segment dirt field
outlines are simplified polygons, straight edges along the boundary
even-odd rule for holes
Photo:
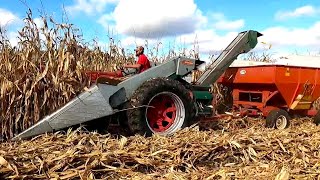
[[[205,129],[196,126],[179,132],[171,137],[162,137],[156,136],[145,138],[140,136],[130,137],[117,137],[111,134],[103,135],[78,130],[68,132],[64,134],[44,135],[37,137],[32,140],[14,143],[1,143],[0,154],[0,171],[1,179],[97,179],[101,178],[108,179],[279,179],[318,179],[320,172],[319,165],[320,155],[320,127],[315,126],[310,119],[292,120],[290,128],[284,130],[264,129],[262,120],[246,119],[224,120],[212,124]]]

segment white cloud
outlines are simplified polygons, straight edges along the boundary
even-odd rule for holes
[[[12,46],[16,46],[18,43],[19,39],[17,38],[18,36],[18,32],[14,32],[12,31],[8,33],[8,39],[11,45]]]
[[[174,1],[170,7],[165,6],[167,0],[161,1],[138,0],[134,2],[127,0],[121,0],[113,12],[102,16],[98,21],[105,29],[115,28],[119,34],[127,36],[121,40],[121,44],[125,47],[140,45],[144,45],[146,38],[150,45],[150,47],[158,42],[156,38],[166,39],[164,47],[171,48],[172,44],[178,47],[179,46],[187,47],[193,44],[196,39],[200,46],[199,49],[200,53],[215,53],[224,49],[238,34],[238,29],[243,28],[244,24],[244,19],[239,19],[233,20],[227,19],[223,13],[211,13],[204,16],[194,3],[193,0],[182,0]],[[136,11],[136,4],[142,4],[143,2],[145,11],[146,12]],[[228,32],[223,35],[218,34],[215,30],[223,30]],[[175,3],[179,4],[180,2],[182,7],[176,9]],[[146,16],[141,13],[147,14]]]
[[[241,19],[239,20],[232,21],[222,20],[218,22],[214,25],[217,28],[215,29],[228,30],[233,30],[241,28],[244,26],[244,20]]]
[[[320,20],[309,27],[305,28],[301,28],[277,27],[272,27],[262,30],[258,30],[264,35],[258,38],[258,45],[252,50],[258,52],[262,50],[266,50],[271,47],[270,53],[291,52],[297,49],[301,52],[307,50],[320,52]],[[204,30],[198,30],[194,33],[192,33],[180,36],[176,39],[177,42],[191,46],[198,45],[200,54],[215,54],[226,48],[229,43],[236,37],[239,32],[237,31],[230,31],[223,34],[218,34],[215,30],[209,29]]]
[[[10,25],[17,22],[19,19],[18,17],[11,12],[5,9],[1,9],[0,7],[0,26],[5,26]]]
[[[202,13],[197,7],[193,0],[156,0],[151,1],[149,0],[120,0],[115,9],[108,17],[113,17],[117,31],[121,34],[125,34],[129,36],[133,36],[141,38],[153,38],[158,37],[173,36],[187,33],[191,33],[195,31],[201,24],[206,22],[206,18],[202,14]],[[105,24],[110,23],[107,19],[99,21],[101,24]]]
[[[116,7],[111,13],[105,14],[96,21],[106,29],[111,29],[115,30],[117,34],[124,35],[125,38],[121,39],[121,44],[125,47],[140,45],[144,45],[146,38],[150,44],[155,44],[157,38],[168,38],[168,42],[175,40],[174,44],[184,44],[189,47],[193,46],[195,42],[199,45],[199,50],[201,54],[212,54],[222,50],[237,36],[241,29],[245,27],[245,19],[230,19],[221,13],[214,13],[203,15],[201,11],[194,2],[194,0],[178,0],[174,1],[166,0],[138,0],[134,1],[130,0],[111,0],[107,2],[115,3]],[[267,28],[260,31],[265,35],[259,38],[259,43],[254,50],[257,51],[267,48],[260,42],[266,42],[272,45],[273,49],[277,48],[282,49],[285,47],[303,47],[307,48],[316,46],[320,47],[320,21],[307,28],[292,28],[279,26]],[[275,15],[279,19],[284,19],[288,18],[315,15],[319,10],[312,6],[303,6],[292,11],[279,12]],[[95,0],[77,0],[80,9],[90,14],[95,11],[100,12],[97,9],[97,2],[102,2],[102,0],[96,0],[86,11],[84,7]],[[101,13],[103,8],[99,6]],[[139,10],[138,6],[142,7],[142,10]]]
[[[79,12],[83,12],[87,14],[87,15],[91,15],[98,12],[99,13],[103,12],[107,4],[114,4],[118,2],[120,0],[74,0],[76,1],[74,5],[70,6],[67,6],[66,9],[70,14],[74,14]]]
[[[201,54],[204,53],[211,53],[209,54],[215,53],[222,50],[227,47],[228,44],[237,36],[238,32],[229,32],[223,35],[218,35],[215,31],[210,29],[211,30],[199,30],[194,33],[185,35],[183,35],[177,38],[177,41],[181,43],[185,43],[191,45],[195,45],[193,44],[199,45],[199,51]]]
[[[260,39],[270,44],[275,47],[291,46],[300,47],[310,48],[315,47],[320,47],[320,21],[318,21],[311,26],[306,28],[292,28],[277,26],[279,27],[272,27],[268,28],[261,32],[265,35],[260,38]]]
[[[305,16],[312,16],[317,14],[320,13],[320,8],[316,8],[310,5],[306,5],[295,9],[296,10],[290,11],[280,11],[276,13],[275,18],[279,20],[284,20],[290,18],[295,18]]]
[[[121,45],[124,47],[133,47],[139,45],[145,46],[146,42],[149,47],[154,47],[158,42],[166,43],[159,46],[162,48],[174,48],[174,50],[178,50],[175,48],[186,48],[188,49],[193,48],[194,45],[199,47],[198,49],[201,54],[211,54],[216,53],[222,50],[237,36],[238,32],[230,32],[223,35],[217,34],[214,30],[210,29],[211,30],[197,30],[193,33],[189,33],[184,35],[177,36],[176,38],[167,38],[164,40],[152,39],[138,38],[131,36],[121,39]],[[166,51],[169,49],[165,50]]]
[[[131,36],[132,37],[127,37],[121,40],[121,44],[126,47],[131,46],[140,46],[140,45],[144,46],[146,42],[145,40],[140,38],[136,38]]]
[[[17,35],[18,37],[17,26],[21,26],[22,21],[19,17],[12,12],[5,9],[0,8],[0,28],[4,28],[4,31],[7,38],[12,46],[16,46],[18,42],[18,40]],[[16,26],[14,29],[17,31],[12,30],[12,28],[8,26]]]
[[[185,38],[194,40],[194,35],[198,34],[203,46],[202,51],[221,50],[220,43],[223,49],[226,44],[226,38],[230,40],[233,33],[220,37],[214,30],[220,30],[235,31],[243,27],[245,23],[243,19],[238,19],[232,20],[228,19],[221,13],[212,13],[205,17],[194,2],[194,0],[177,0],[173,1],[167,0],[138,0],[134,1],[130,0],[120,0],[112,13],[105,14],[99,18],[97,22],[103,26],[107,31],[115,30],[117,34],[124,35],[127,37],[121,40],[121,41],[124,46],[134,46],[137,44],[143,44],[146,39],[151,42],[158,38],[174,38],[181,35]],[[143,3],[143,10],[137,12],[138,7]],[[209,48],[213,46],[213,50]]]
[[[144,46],[146,48],[156,48],[156,47],[161,49],[163,46],[162,41],[158,39],[148,39],[138,38],[130,36],[122,39],[121,40],[121,46],[125,48],[135,48],[137,46]]]
[[[236,30],[244,27],[245,23],[246,22],[242,19],[234,20],[228,20],[225,16],[224,14],[220,13],[214,13],[209,16],[209,22],[212,22],[215,29],[222,30]],[[211,18],[213,19],[210,19]]]
[[[103,26],[105,30],[111,30],[109,29],[115,30],[115,26],[113,22],[114,20],[113,14],[104,14],[104,15],[100,17],[97,21],[97,22]]]
[[[19,17],[15,16],[14,21],[14,23],[15,27],[10,29],[10,30],[5,29],[6,36],[12,46],[16,46],[20,40],[17,38],[19,35],[18,31],[22,31],[20,30],[22,29],[24,24],[23,25],[23,20],[18,18]],[[33,21],[37,26],[38,30],[39,29],[44,26],[43,20],[40,18],[34,18]],[[42,31],[39,31],[40,40],[45,41],[46,41],[46,38]]]
[[[43,27],[44,25],[42,18],[34,18],[33,22],[34,20],[34,22],[37,26],[39,28]]]

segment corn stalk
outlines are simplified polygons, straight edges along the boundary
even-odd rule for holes
[[[81,92],[90,85],[89,79],[85,74],[85,70],[111,70],[112,65],[124,63],[129,60],[126,56],[123,49],[117,47],[115,43],[111,41],[108,52],[103,52],[98,46],[91,49],[81,43],[81,36],[72,25],[56,22],[51,18],[42,17],[43,27],[38,27],[33,20],[31,10],[28,10],[27,16],[24,20],[25,25],[19,32],[19,41],[17,46],[13,47],[10,44],[3,29],[0,33],[1,42],[0,45],[0,70],[2,73],[0,75],[0,124],[2,137],[9,138],[33,125],[46,115],[52,112],[65,104]]]

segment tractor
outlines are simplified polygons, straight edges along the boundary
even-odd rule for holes
[[[135,134],[148,135],[157,134],[166,136],[174,133],[183,128],[191,125],[203,117],[211,116],[215,113],[212,104],[213,96],[210,90],[212,84],[216,82],[219,78],[240,54],[246,53],[252,50],[257,45],[258,39],[262,34],[253,30],[247,30],[239,33],[235,38],[208,67],[202,75],[193,84],[184,79],[205,62],[197,59],[182,57],[174,57],[139,74],[126,78],[110,78],[97,75],[96,81],[88,90],[83,92],[65,105],[24,131],[14,137],[13,140],[23,139],[49,132],[53,132],[76,125],[96,122],[101,129],[106,129],[108,123],[98,123],[110,118],[117,118],[122,126],[127,126],[130,133]]]

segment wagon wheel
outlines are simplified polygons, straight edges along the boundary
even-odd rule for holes
[[[283,129],[288,128],[290,124],[290,117],[287,111],[286,111],[282,109],[276,109],[271,111],[270,111],[267,117],[266,118],[266,127],[270,128]]]
[[[133,134],[139,134],[149,136],[153,134],[170,135],[178,131],[178,130],[191,125],[194,119],[195,109],[193,102],[191,98],[188,90],[179,82],[175,80],[162,78],[158,78],[147,81],[140,86],[133,95],[130,102],[130,107],[135,107],[147,105],[149,107],[131,109],[127,111],[128,125],[129,128]]]
[[[313,117],[313,122],[317,125],[319,125],[320,123],[320,111],[316,112],[318,113]]]

